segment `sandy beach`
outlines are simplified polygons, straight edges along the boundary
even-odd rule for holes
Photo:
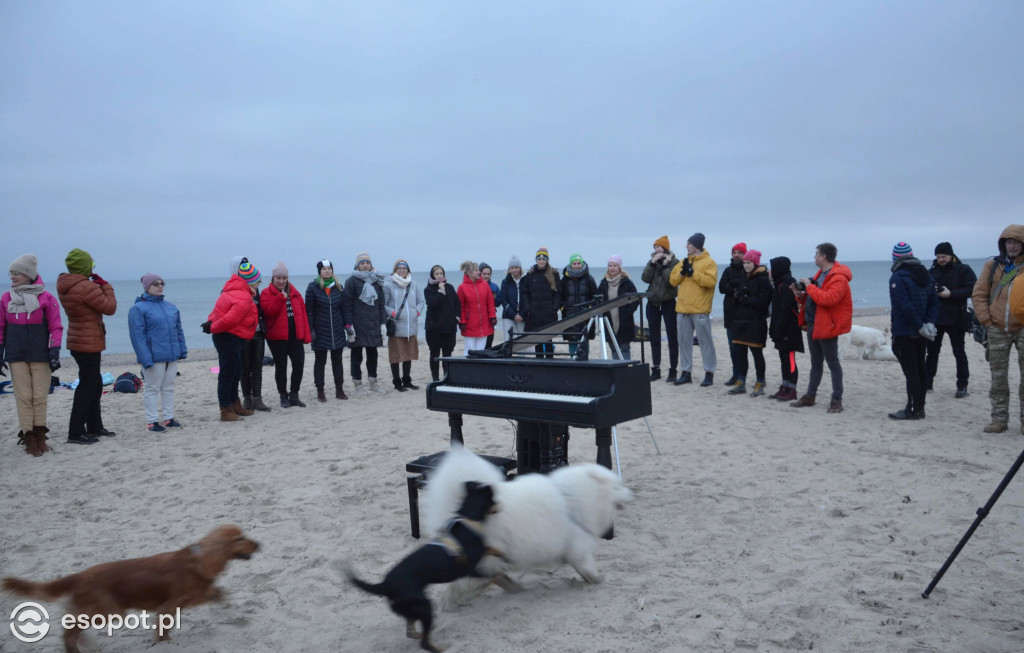
[[[654,413],[649,420],[662,454],[658,455],[642,420],[618,426],[622,476],[637,498],[617,519],[614,539],[601,544],[597,561],[606,583],[586,586],[568,566],[519,576],[527,592],[507,595],[495,588],[455,613],[440,613],[433,640],[453,652],[862,651],[1007,653],[1024,649],[1024,476],[1015,479],[929,599],[920,595],[1024,447],[1016,418],[1005,435],[983,434],[989,415],[989,374],[980,345],[967,343],[971,367],[970,396],[955,400],[954,361],[947,341],[924,421],[896,422],[886,416],[906,402],[898,362],[845,359],[845,413],[826,414],[830,377],[826,372],[816,408],[794,409],[766,397],[728,396],[721,369],[712,388],[652,383]],[[411,370],[419,391],[355,397],[345,364],[350,400],[316,403],[309,355],[301,394],[308,408],[279,409],[270,366],[264,369],[264,397],[274,410],[233,423],[219,423],[211,351],[196,351],[179,369],[176,416],[185,428],[158,435],[146,432],[141,395],[104,394],[104,424],[118,435],[86,448],[64,443],[73,392],[59,389],[49,399],[52,454],[33,459],[16,446],[17,422],[13,394],[0,396],[4,456],[0,456],[0,574],[43,581],[105,561],[148,555],[190,545],[219,524],[236,523],[263,546],[251,561],[234,561],[220,579],[227,601],[183,611],[181,628],[152,651],[341,651],[408,652],[420,650],[385,603],[344,583],[336,564],[347,559],[364,578],[377,579],[419,543],[411,538],[404,463],[448,447],[447,415],[426,410],[427,352]],[[503,420],[466,417],[466,445],[480,453],[514,457],[513,427]],[[113,634],[89,632],[85,651],[150,651],[152,632],[124,631]],[[18,642],[7,627],[0,634],[0,651],[61,651],[58,603],[47,603],[52,632],[35,645]],[[572,430],[570,461],[594,461],[593,432]],[[104,372],[138,371],[132,356],[104,358]],[[779,387],[777,354],[767,349],[769,390]],[[723,327],[714,327],[719,362],[728,362]],[[854,322],[882,329],[889,317],[860,315]],[[23,599],[2,593],[0,609],[7,616]],[[805,389],[810,360],[801,354],[799,391]],[[76,377],[68,358],[61,379]]]

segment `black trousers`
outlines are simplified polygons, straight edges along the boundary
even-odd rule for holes
[[[968,359],[965,350],[965,337],[966,331],[952,327],[937,326],[937,334],[934,340],[928,342],[927,347],[926,364],[929,380],[934,379],[937,371],[938,360],[942,345],[943,334],[948,334],[950,343],[956,363],[957,388],[962,389],[967,387],[969,379],[969,372]]]
[[[916,412],[924,409],[927,384],[927,374],[925,361],[927,340],[921,337],[903,336],[894,336],[892,346],[893,351],[901,365],[906,381],[907,403],[911,411]]]
[[[366,366],[368,377],[373,378],[377,378],[377,371],[378,351],[376,347],[365,347],[351,346],[351,377],[355,380],[362,380],[362,374],[360,369],[363,359],[363,350],[366,350]]]
[[[430,358],[429,363],[432,379],[436,381],[439,380],[440,364],[438,359],[442,356],[446,357],[450,357],[454,350],[456,343],[456,333],[441,333],[429,331],[425,333]],[[446,376],[448,372],[448,364],[446,361],[443,365]]]
[[[79,368],[79,383],[75,390],[69,423],[68,436],[78,436],[88,433],[97,433],[104,429],[101,414],[100,399],[102,395],[102,379],[100,370],[101,358],[101,353],[87,353],[71,351],[71,355],[75,360]]]
[[[737,355],[735,371],[738,377],[745,380],[749,369],[749,361],[747,355],[747,350],[749,350],[753,356],[755,368],[756,380],[760,382],[764,382],[766,377],[766,364],[764,356],[763,347],[752,347],[745,344],[733,343],[731,347],[735,349]]]
[[[661,327],[663,322],[668,343],[668,350],[670,363],[669,367],[674,370],[678,359],[679,348],[675,306],[676,302],[672,299],[661,303],[647,302],[646,311],[652,355],[652,368],[660,368],[661,358]]]
[[[263,360],[265,353],[265,338],[255,338],[244,342],[242,350],[241,387],[243,396],[260,396],[262,392],[262,374]]]
[[[796,361],[795,351],[789,351],[779,350],[780,366],[783,382],[788,382],[795,389],[798,379],[798,371]]]
[[[314,350],[315,359],[314,362],[314,384],[317,390],[323,390],[325,386],[325,373],[326,361],[329,353],[330,355],[333,379],[336,391],[342,389],[344,380],[343,357],[344,347],[331,350]],[[354,374],[352,378],[356,378]]]
[[[298,392],[303,375],[305,356],[304,344],[298,339],[292,340],[267,340],[268,345],[275,363],[275,380],[279,395]],[[292,369],[290,381],[290,390],[286,383],[288,378],[286,369],[290,358],[292,365]]]

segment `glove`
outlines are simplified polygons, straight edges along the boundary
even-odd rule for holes
[[[101,277],[97,274],[92,274],[89,278],[95,283],[100,286],[107,285],[109,284]]]
[[[465,335],[466,328],[466,324],[464,323],[459,323],[459,330],[462,335]]]
[[[354,339],[356,335],[355,330],[352,325],[346,325],[344,328],[347,335],[349,339]]]
[[[211,334],[212,332],[211,328],[212,322],[208,321],[203,323],[202,324],[201,326],[203,333],[207,334]]]
[[[681,271],[683,276],[692,277],[694,271],[691,263],[689,259],[684,259]]]
[[[930,323],[924,323],[918,332],[923,337],[929,340],[929,341],[933,341],[937,335],[937,330],[934,324]]]
[[[493,327],[495,326],[497,322],[497,318],[493,317],[488,319],[491,327]]]
[[[59,358],[59,353],[60,349],[57,347],[52,347],[48,349],[49,357],[49,366],[51,371],[55,371],[61,368],[61,364]]]

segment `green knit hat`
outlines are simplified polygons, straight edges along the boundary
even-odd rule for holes
[[[67,268],[70,273],[77,274],[89,277],[93,272],[94,262],[89,252],[76,248],[70,251],[65,260]]]

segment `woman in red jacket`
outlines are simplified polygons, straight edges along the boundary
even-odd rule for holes
[[[460,318],[459,327],[464,339],[464,349],[467,355],[470,350],[485,349],[487,336],[492,335],[496,321],[496,313],[493,294],[488,282],[482,279],[478,264],[472,261],[466,261],[459,267],[464,273],[463,282],[456,291],[460,302]]]
[[[218,377],[218,400],[222,421],[237,421],[242,416],[252,415],[254,411],[243,408],[237,391],[242,372],[242,351],[244,343],[252,338],[257,328],[258,314],[253,298],[255,291],[249,286],[259,280],[260,272],[244,257],[235,257],[230,264],[232,275],[225,284],[212,312],[203,326],[204,332],[213,334],[213,343],[218,353],[220,367]]]
[[[284,263],[280,261],[272,272],[272,282],[261,294],[261,303],[266,321],[268,345],[275,363],[275,379],[282,409],[294,406],[305,407],[298,394],[303,374],[305,354],[304,345],[311,341],[308,319],[302,294],[289,281],[289,272]],[[290,386],[286,386],[288,359],[292,362]]]

